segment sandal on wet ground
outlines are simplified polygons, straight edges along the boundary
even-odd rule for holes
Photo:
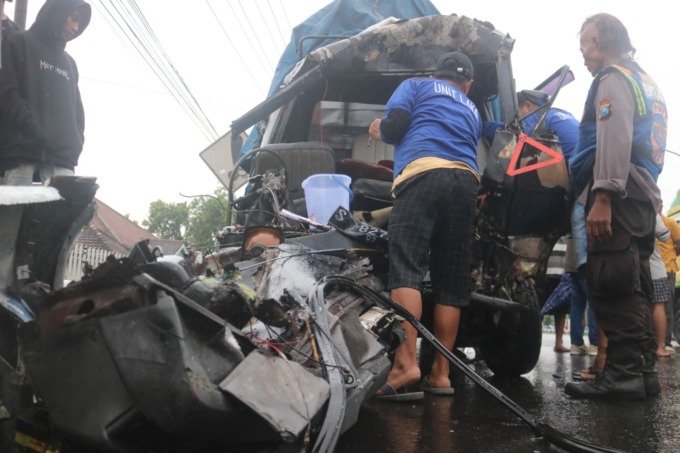
[[[450,387],[433,387],[429,379],[429,375],[424,378],[422,382],[421,387],[423,391],[434,395],[445,396],[449,396],[454,394],[454,388]]]
[[[396,389],[388,384],[384,384],[373,397],[374,400],[398,402],[409,402],[422,400],[424,398],[424,394],[422,390],[413,390],[410,386],[406,386]]]
[[[570,352],[570,348],[565,346],[561,346],[559,347],[555,346],[553,349],[553,351],[559,353],[563,353]]]

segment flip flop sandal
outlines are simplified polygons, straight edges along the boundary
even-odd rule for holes
[[[410,402],[422,400],[424,398],[424,394],[422,390],[415,391],[411,390],[406,386],[399,389],[395,389],[391,386],[385,383],[379,390],[380,394],[373,395],[373,399],[382,401],[401,402]]]
[[[450,396],[454,394],[454,388],[450,387],[433,387],[429,379],[429,374],[423,380],[421,387],[423,391],[434,395],[443,396]]]

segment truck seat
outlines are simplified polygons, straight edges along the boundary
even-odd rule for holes
[[[335,163],[332,149],[326,144],[318,142],[299,142],[295,143],[287,143],[266,145],[260,148],[263,152],[257,153],[252,166],[251,175],[261,174],[268,170],[280,169],[283,161],[287,177],[287,185],[293,200],[304,198],[304,193],[301,184],[310,175],[322,173],[335,173]]]

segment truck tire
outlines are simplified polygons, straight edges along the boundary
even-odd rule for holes
[[[489,369],[497,376],[509,378],[517,377],[532,370],[536,364],[540,355],[542,339],[542,318],[538,299],[533,281],[526,280],[512,282],[511,293],[513,300],[528,307],[528,311],[514,312],[500,312],[495,314],[493,320],[493,330],[491,340],[480,346],[482,355]]]

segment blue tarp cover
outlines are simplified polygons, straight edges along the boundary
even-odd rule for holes
[[[285,77],[295,66],[299,60],[298,55],[304,55],[317,48],[322,47],[338,39],[323,40],[309,39],[302,43],[302,52],[299,52],[298,45],[303,37],[313,35],[341,35],[349,37],[357,34],[363,30],[390,17],[401,19],[408,19],[425,16],[440,14],[437,8],[428,0],[336,0],[318,11],[293,29],[290,42],[284,51],[277,65],[267,98],[278,92]],[[239,154],[238,158],[261,143],[262,134],[256,125],[251,131]]]

